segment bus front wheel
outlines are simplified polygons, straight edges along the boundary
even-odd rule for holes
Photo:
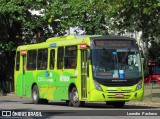
[[[79,101],[78,92],[75,86],[73,89],[72,87],[72,91],[70,93],[70,98],[69,105],[72,106],[73,105],[75,107],[79,107],[83,105],[84,103],[84,101]]]
[[[39,92],[37,84],[36,86],[35,84],[32,90],[32,95],[33,103],[36,104],[40,104],[41,103],[41,99],[39,97]]]

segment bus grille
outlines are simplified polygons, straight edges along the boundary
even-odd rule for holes
[[[109,94],[108,93],[107,98],[114,99],[128,99],[132,96],[128,94],[124,94],[124,96],[122,97],[116,97],[115,94]],[[117,94],[118,94],[118,93],[117,92]],[[120,94],[120,93],[119,92],[119,94]],[[121,94],[122,94],[122,93],[121,92]]]
[[[131,94],[132,90],[131,90],[107,90],[106,93],[107,91],[107,96],[106,94],[107,98],[114,99],[129,99],[131,96],[130,92]],[[125,96],[121,97],[117,97],[116,95],[118,94],[122,94]]]

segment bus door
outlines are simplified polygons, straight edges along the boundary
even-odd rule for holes
[[[21,51],[22,59],[22,96],[25,96],[26,94],[26,88],[25,90],[26,86],[25,87],[26,83],[25,75],[26,69],[26,51]]]
[[[55,64],[55,49],[51,49],[49,55],[50,55],[49,64],[49,73],[48,88],[48,99],[54,100],[53,99],[53,93],[56,89],[56,75],[58,75],[54,72],[55,68],[54,70]]]
[[[82,49],[81,52],[81,95],[82,99],[86,99],[87,97],[87,49]]]

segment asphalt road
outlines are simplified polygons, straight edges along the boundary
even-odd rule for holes
[[[139,103],[127,102],[125,106],[122,108],[115,108],[104,103],[87,103],[82,107],[77,108],[75,107],[70,107],[64,102],[51,101],[50,100],[48,104],[37,104],[39,105],[32,104],[32,100],[28,98],[23,98],[17,97],[14,95],[11,95],[7,96],[0,96],[0,109],[1,111],[0,118],[8,117],[6,115],[10,113],[11,113],[11,116],[15,118],[16,117],[22,118],[23,116],[28,118],[36,118],[34,117],[43,118],[54,118],[64,119],[71,118],[75,119],[75,116],[80,119],[82,119],[82,115],[84,119],[89,119],[94,118],[96,119],[96,116],[100,116],[101,119],[105,118],[106,119],[107,117],[110,119],[119,119],[123,118],[124,119],[128,119],[131,115],[132,119],[138,118],[143,119],[150,118],[154,119],[158,119],[160,115],[160,108],[159,103],[153,105],[151,104],[146,104],[142,103],[141,106]],[[5,111],[10,111],[8,112]]]

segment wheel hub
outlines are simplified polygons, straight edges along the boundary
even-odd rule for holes
[[[33,93],[33,99],[36,100],[37,98],[37,92],[35,90]]]
[[[77,91],[73,93],[73,100],[74,102],[78,102],[78,92]]]

